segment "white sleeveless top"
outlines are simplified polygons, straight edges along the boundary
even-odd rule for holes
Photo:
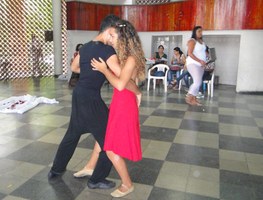
[[[204,61],[205,63],[206,61],[206,46],[204,42],[201,44],[195,40],[196,39],[190,38],[195,41],[195,46],[193,52],[194,55],[199,59]],[[195,64],[199,66],[201,66],[201,64],[189,56],[187,56],[186,63],[187,65],[191,64]]]

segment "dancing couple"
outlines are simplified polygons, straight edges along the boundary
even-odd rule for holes
[[[141,94],[135,83],[137,79],[142,80],[144,77],[145,60],[140,39],[135,29],[131,23],[120,19],[113,15],[105,17],[101,24],[99,35],[85,45],[81,48],[78,56],[74,59],[71,67],[72,71],[80,73],[79,81],[73,91],[72,100],[72,111],[68,129],[59,147],[51,169],[48,175],[49,180],[54,179],[62,175],[75,150],[81,135],[90,132],[94,137],[96,141],[91,157],[84,169],[74,174],[75,178],[90,175],[87,186],[92,189],[109,189],[115,187],[115,183],[106,179],[109,174],[113,164],[121,179],[122,183],[116,190],[110,194],[114,197],[122,197],[132,192],[134,188],[124,159],[128,159],[134,161],[138,161],[142,159],[140,139],[139,116],[138,107],[141,100]],[[99,92],[106,77],[113,86],[114,90],[112,100],[109,111],[102,99]]]

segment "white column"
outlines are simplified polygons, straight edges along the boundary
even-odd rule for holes
[[[52,8],[53,26],[53,33],[54,51],[54,71],[55,75],[59,75],[62,74],[62,68],[63,70],[62,61],[62,28],[61,9],[61,0],[52,0]]]

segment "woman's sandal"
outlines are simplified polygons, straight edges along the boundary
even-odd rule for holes
[[[198,106],[202,106],[202,103],[199,101],[198,100],[195,96],[195,104]]]
[[[125,196],[134,191],[134,186],[132,185],[129,189],[126,185],[122,184],[121,186],[125,188],[126,189],[128,190],[124,192],[123,192],[118,189],[117,189],[113,192],[111,194],[112,197],[116,197],[117,198]]]
[[[174,87],[173,84],[169,84],[168,87],[168,89],[172,89]]]
[[[91,176],[92,175],[94,170],[90,169],[87,169],[85,166],[83,169],[73,174],[74,177],[79,178],[87,176]]]

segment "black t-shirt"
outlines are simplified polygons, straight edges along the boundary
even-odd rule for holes
[[[97,90],[100,90],[106,78],[105,77],[101,72],[92,70],[91,61],[94,58],[98,60],[99,60],[99,56],[100,57],[106,62],[111,56],[116,54],[115,50],[110,46],[98,41],[91,41],[83,45],[79,52],[80,58],[80,76],[79,80],[78,85],[84,87]]]

